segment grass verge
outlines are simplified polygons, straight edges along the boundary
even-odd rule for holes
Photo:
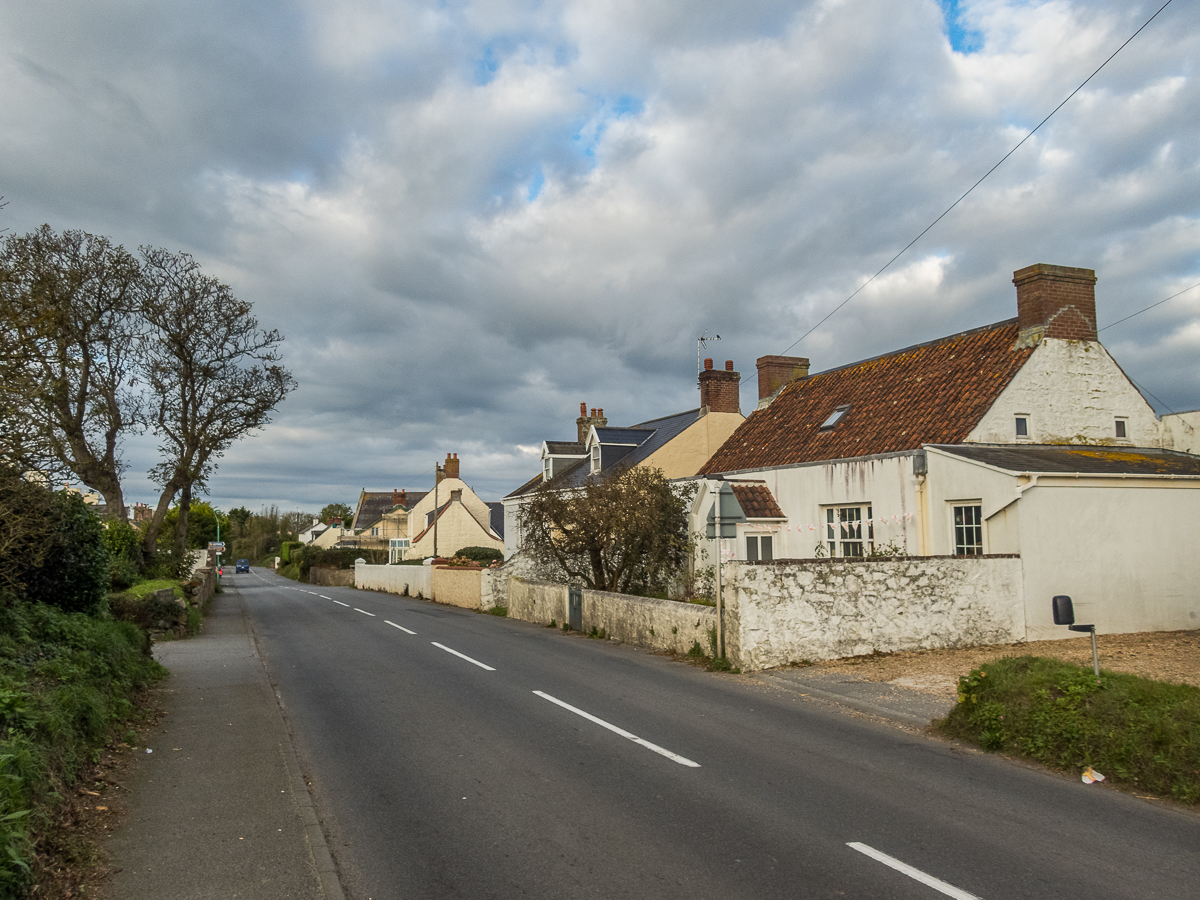
[[[105,747],[134,714],[136,693],[166,673],[145,651],[146,640],[137,625],[63,612],[51,606],[0,597],[0,896],[18,898],[30,896],[44,856],[40,846],[53,829],[56,810],[87,766],[96,761]]]
[[[994,660],[959,680],[959,703],[938,726],[944,734],[975,743],[984,749],[1019,755],[1056,768],[1068,770],[1091,766],[1116,782],[1192,804],[1200,802],[1200,689],[1104,670],[1098,684],[1092,669],[1044,657],[1022,656]]]

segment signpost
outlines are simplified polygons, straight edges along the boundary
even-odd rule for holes
[[[725,657],[723,616],[721,538],[736,538],[737,533],[736,528],[737,523],[746,521],[745,515],[733,492],[732,486],[728,482],[720,481],[716,493],[716,497],[709,512],[705,535],[710,539],[716,538],[716,599],[717,639],[716,656],[721,659]]]

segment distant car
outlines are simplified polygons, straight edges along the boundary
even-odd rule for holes
[[[248,573],[250,570],[250,565],[248,560],[244,559],[240,559],[236,561],[235,572],[238,573],[244,572]]]

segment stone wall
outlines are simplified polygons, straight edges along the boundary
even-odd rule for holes
[[[360,589],[382,591],[407,596],[428,599],[432,598],[431,579],[431,565],[381,565],[357,564],[354,571],[354,585]]]
[[[481,609],[481,569],[473,567],[431,566],[432,571],[432,599],[439,603],[471,609]]]
[[[804,560],[760,564],[726,563],[727,656],[746,670],[758,670],[806,659],[817,660],[884,652],[1013,642],[1026,638],[1021,560],[1017,557],[914,557],[871,560]]]
[[[554,621],[557,625],[567,620],[567,587],[564,585],[530,580],[518,577],[508,577],[505,594],[506,604],[508,611],[508,617],[547,625]]]
[[[312,585],[329,586],[354,586],[354,571],[349,569],[336,569],[321,567],[312,567],[309,571],[308,583]]]

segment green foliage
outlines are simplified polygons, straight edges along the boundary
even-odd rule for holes
[[[590,589],[636,594],[665,590],[685,572],[690,550],[686,511],[695,485],[679,486],[668,483],[661,470],[648,468],[621,468],[600,478],[591,478],[579,489],[559,490],[552,480],[535,492],[521,510],[520,519],[525,542],[523,548],[548,576],[559,581],[580,582]]]
[[[228,516],[228,520],[231,527],[239,531],[244,530],[252,515],[252,513],[246,507],[238,507],[229,511]]]
[[[318,517],[322,523],[329,524],[330,520],[334,518],[340,518],[345,527],[349,527],[353,518],[353,510],[349,505],[342,503],[330,503],[323,507],[319,512]]]
[[[103,620],[42,604],[18,600],[10,594],[0,596],[0,897],[26,897],[32,889],[34,838],[50,819],[50,810],[70,788],[84,766],[132,714],[135,693],[166,673],[145,651],[144,634],[132,623]]]
[[[487,614],[500,617],[507,617],[508,609],[506,606],[497,606],[484,610]]]
[[[293,548],[303,548],[304,544],[297,541],[283,541],[280,545],[280,556],[282,564],[290,564],[292,561],[292,552]]]
[[[603,628],[598,628],[597,626],[593,626],[588,635],[589,638],[594,639],[606,640],[608,636],[606,630]]]
[[[219,526],[224,536],[228,536],[229,521],[225,514],[215,508],[207,501],[192,499],[189,508],[186,545],[188,549],[206,549],[209,543],[217,540]],[[159,553],[167,550],[174,543],[180,514],[179,507],[177,503],[166,513],[159,539]]]
[[[1200,689],[1105,671],[1098,683],[1093,670],[1057,660],[1028,656],[999,659],[959,679],[959,702],[939,727],[949,735],[977,743],[985,749],[1016,754],[1059,768],[1095,767],[1107,777],[1190,803],[1200,802]]]
[[[141,533],[127,522],[122,520],[111,520],[106,522],[103,534],[103,541],[110,554],[109,576],[111,589],[118,590],[128,587],[134,583],[140,575],[141,561]]]
[[[54,494],[49,509],[51,530],[45,544],[45,564],[25,570],[23,578],[25,597],[72,612],[97,613],[103,609],[110,586],[110,555],[104,541],[104,529],[100,521],[77,493],[62,491]]]
[[[459,549],[454,556],[465,558],[475,562],[486,564],[503,561],[503,551],[486,547],[473,546]]]
[[[386,564],[388,555],[387,550],[366,550],[354,548],[331,548],[327,549],[297,544],[290,546],[290,560],[297,568],[297,573],[301,580],[306,580],[312,567],[346,570],[352,570],[356,559],[363,558],[370,564]]]

